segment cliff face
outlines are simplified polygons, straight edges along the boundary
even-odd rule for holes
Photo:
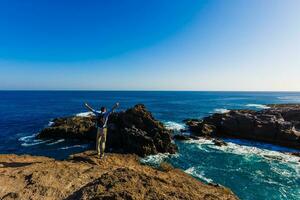
[[[271,107],[260,111],[244,110],[233,110],[227,113],[220,114],[216,114],[203,118],[203,120],[186,120],[186,123],[190,130],[196,135],[210,137],[220,136],[240,138],[257,140],[285,146],[300,149],[300,104],[279,104],[277,105],[268,105]]]
[[[0,155],[0,199],[6,200],[11,199],[30,199],[35,200],[46,199],[66,199],[70,200],[75,199],[132,199],[136,200],[145,199],[227,199],[238,199],[229,189],[218,186],[213,186],[202,183],[179,170],[168,167],[163,172],[144,165],[139,164],[137,156],[126,154],[109,154],[103,160],[99,160],[93,152],[89,151],[83,153],[71,156],[69,160],[59,161],[45,157],[31,156],[25,155],[21,156],[15,155]]]
[[[109,119],[108,124],[107,149],[112,149],[116,152],[130,153],[134,153],[140,156],[161,153],[175,153],[177,149],[176,145],[172,143],[171,132],[164,127],[162,123],[155,119],[150,112],[146,109],[144,105],[139,104],[125,111],[112,114]],[[74,116],[70,117],[58,118],[54,120],[52,125],[42,130],[37,137],[41,139],[44,138],[74,138],[85,139],[95,141],[96,139],[96,134],[95,121],[94,117],[83,117]]]

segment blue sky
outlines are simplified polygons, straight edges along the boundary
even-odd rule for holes
[[[287,90],[300,91],[300,0],[271,0],[267,1],[255,0],[248,1],[244,0],[204,0],[161,0],[143,1],[139,0],[119,1],[91,0],[87,1],[71,0],[1,0],[0,5],[0,89],[15,89],[60,90],[69,89],[92,90],[264,90]]]

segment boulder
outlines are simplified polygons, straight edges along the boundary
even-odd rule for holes
[[[217,146],[227,146],[227,143],[222,140],[218,138],[217,139],[213,139],[212,142]]]
[[[209,137],[214,135],[216,127],[214,125],[206,123],[203,122],[203,120],[191,119],[189,120],[184,120],[184,121],[188,127],[190,131],[194,133],[196,136]]]
[[[300,152],[291,152],[287,153],[287,154],[295,156],[300,157]]]
[[[123,112],[113,113],[110,117],[108,122],[107,149],[112,149],[113,151],[127,153],[134,153],[140,156],[144,156],[152,154],[163,153],[175,153],[177,149],[176,145],[172,141],[171,134],[172,132],[164,127],[162,123],[154,118],[150,112],[146,109],[144,105],[139,104]],[[95,141],[96,138],[95,117],[86,117],[72,116],[68,117],[58,118],[54,120],[52,125],[42,130],[37,136],[39,139],[48,138],[74,138]]]
[[[184,120],[192,133],[199,136],[222,137],[229,137],[254,140],[266,142],[289,147],[300,149],[300,104],[285,104],[281,105],[277,104],[275,105],[268,105],[270,108],[258,111],[248,110],[232,110],[227,113],[217,113],[199,120]]]
[[[182,141],[186,140],[190,140],[191,138],[187,135],[181,134],[177,134],[173,136],[173,139],[178,140],[182,140]]]

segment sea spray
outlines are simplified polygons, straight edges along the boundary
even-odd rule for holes
[[[244,106],[249,107],[251,107],[259,109],[267,109],[271,107],[261,104],[247,104]]]
[[[230,112],[230,110],[225,108],[217,108],[216,110],[215,108],[213,112],[210,113],[221,113],[222,114]]]
[[[165,127],[170,130],[179,131],[186,128],[184,124],[183,123],[179,123],[171,121],[166,121],[168,122],[164,122]]]

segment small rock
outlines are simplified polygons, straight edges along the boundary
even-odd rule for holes
[[[227,146],[227,143],[220,139],[214,139],[213,141],[216,146]]]
[[[178,140],[190,140],[190,137],[186,135],[181,134],[177,134],[173,136],[173,139]]]

